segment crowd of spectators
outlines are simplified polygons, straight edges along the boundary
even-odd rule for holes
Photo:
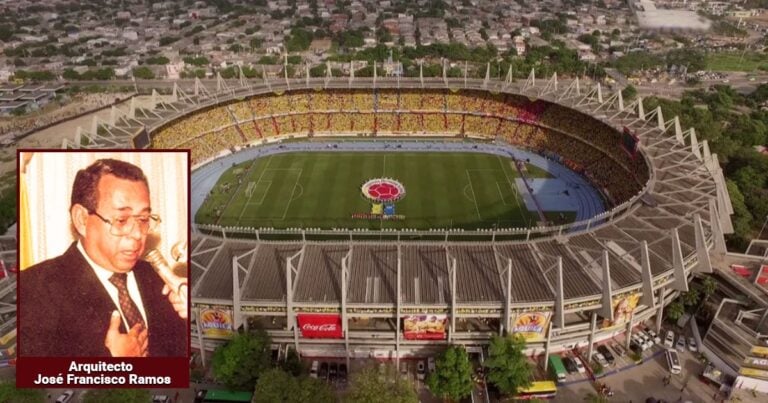
[[[224,151],[257,140],[281,135],[321,133],[359,134],[390,133],[432,133],[461,134],[503,139],[516,146],[533,150],[564,164],[588,177],[616,203],[626,200],[638,192],[649,176],[642,157],[632,158],[623,150],[620,141],[622,135],[603,122],[560,106],[516,95],[451,90],[421,91],[409,90],[341,91],[308,90],[294,93],[276,93],[252,97],[248,100],[211,108],[172,123],[154,134],[154,147],[173,148],[192,148],[194,163],[209,159]]]

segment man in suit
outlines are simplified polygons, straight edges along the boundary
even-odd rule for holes
[[[151,213],[148,181],[140,168],[127,162],[102,158],[76,174],[71,196],[70,215],[77,239],[63,255],[44,261],[23,271],[19,280],[19,326],[18,347],[20,356],[123,357],[162,356],[185,356],[187,352],[187,306],[175,292],[170,290],[147,262],[140,259],[144,252],[147,236],[159,223],[160,217]]]

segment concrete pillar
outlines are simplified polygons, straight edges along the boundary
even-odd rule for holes
[[[591,315],[590,332],[588,349],[588,353],[587,360],[591,360],[592,354],[593,354],[594,340],[596,329],[596,318],[597,316],[595,312],[592,312]]]
[[[551,336],[553,324],[551,320],[548,324],[547,331],[547,335],[545,343],[545,348],[544,367],[544,371],[546,372],[548,368],[548,363],[549,353],[551,341]]]

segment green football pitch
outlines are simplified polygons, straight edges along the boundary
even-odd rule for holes
[[[196,222],[226,226],[284,228],[366,228],[370,229],[393,228],[429,229],[434,228],[461,228],[465,229],[526,227],[537,225],[538,215],[527,210],[514,182],[518,174],[511,159],[494,155],[475,153],[410,153],[366,152],[362,153],[321,152],[275,154],[231,167],[224,173],[196,215]],[[372,202],[362,197],[361,186],[366,180],[385,177],[395,179],[405,186],[406,196],[395,203],[395,214],[404,216],[403,221],[352,219],[354,213],[371,213]],[[537,168],[528,166],[528,175],[532,177],[548,177],[547,173]]]

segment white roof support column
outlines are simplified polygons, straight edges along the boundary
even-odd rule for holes
[[[512,259],[508,258],[507,260],[506,275],[506,298],[505,305],[504,320],[503,325],[500,330],[500,335],[505,330],[508,334],[510,333],[511,309],[511,285]]]
[[[663,116],[662,110],[660,106],[657,106],[656,110],[657,124],[658,127],[660,131],[665,132],[666,130],[665,122]]]
[[[624,103],[622,91],[618,91],[617,93],[618,101],[618,108],[619,112],[623,112],[624,110]]]
[[[241,299],[239,275],[240,266],[238,260],[238,256],[232,256],[232,274],[233,304],[233,327],[236,332],[242,323],[241,303]]]
[[[599,104],[601,104],[604,102],[603,97],[601,84],[598,81],[597,86],[597,99]]]
[[[678,144],[683,145],[685,144],[683,133],[679,118],[680,117],[676,116],[674,118],[674,122],[675,138]]]
[[[171,98],[171,102],[177,102],[178,100],[178,86],[177,82],[174,82],[173,85],[172,93]]]
[[[221,72],[217,72],[216,79],[216,92],[218,93],[222,91],[224,89],[226,89],[226,87],[224,83],[223,84],[223,79],[220,73]]]
[[[396,288],[397,293],[396,296],[396,336],[395,334],[396,342],[396,365],[399,369],[400,343],[401,333],[400,329],[401,305],[401,283],[402,261],[402,250],[400,242],[398,242],[397,251],[398,249],[397,268],[396,279],[397,283]]]
[[[700,160],[702,160],[702,156],[701,151],[699,147],[699,144],[694,126],[689,129],[690,136],[689,137],[691,145],[691,152]]]
[[[487,89],[487,86],[490,79],[490,64],[488,61],[487,65],[486,72],[482,87],[483,89]]]
[[[522,93],[529,89],[533,87],[535,87],[535,70],[532,68],[530,73],[522,89]]]
[[[687,292],[689,289],[683,261],[683,254],[677,228],[673,228],[671,232],[672,240],[672,247],[673,279],[674,277],[673,287],[676,291]]]
[[[420,60],[419,65],[419,76],[421,87],[422,88],[424,88],[423,68],[423,60]]]
[[[712,273],[713,271],[708,251],[706,246],[706,242],[704,230],[702,223],[701,216],[697,213],[694,217],[695,240],[696,246],[697,264],[694,266],[693,271],[699,273]]]
[[[717,208],[715,198],[709,198],[709,210],[710,224],[713,240],[713,252],[719,255],[724,255],[727,251],[723,232],[720,221],[720,214]]]
[[[643,241],[640,248],[641,256],[642,297],[640,303],[650,308],[655,308],[654,289],[649,253],[648,245],[647,241]]]
[[[456,310],[457,296],[456,294],[457,290],[456,278],[457,260],[455,257],[452,257],[450,261],[449,272],[451,276],[451,330],[449,334],[449,342],[453,342],[454,338],[453,336],[456,331],[456,316],[457,308]]]
[[[333,78],[331,69],[330,62],[326,61],[326,75],[324,83],[324,87],[327,88],[328,82]]]
[[[642,97],[638,96],[637,103],[637,107],[638,117],[643,121],[647,120],[646,119],[645,111]]]
[[[555,303],[553,315],[553,319],[554,325],[561,329],[564,327],[564,308],[563,275],[563,266],[562,257],[558,255],[556,268],[557,272],[555,294]]]
[[[508,73],[507,73],[505,81],[503,87],[505,89],[512,84],[514,80],[512,66],[510,65],[508,69]]]
[[[352,251],[351,247],[349,252],[345,255],[341,262],[341,304],[342,332],[346,333],[348,332],[347,303],[347,280],[349,276],[349,269]]]
[[[94,115],[91,122],[91,127],[90,131],[92,135],[99,135],[98,130],[98,117],[95,115]]]
[[[612,292],[612,286],[610,273],[609,256],[609,252],[604,249],[602,257],[602,286],[603,290],[602,295],[602,307],[600,311],[600,315],[607,320],[614,321],[612,302],[613,295]]]
[[[135,97],[132,97],[129,104],[129,108],[128,117],[132,119],[135,119],[136,115],[136,104]]]

